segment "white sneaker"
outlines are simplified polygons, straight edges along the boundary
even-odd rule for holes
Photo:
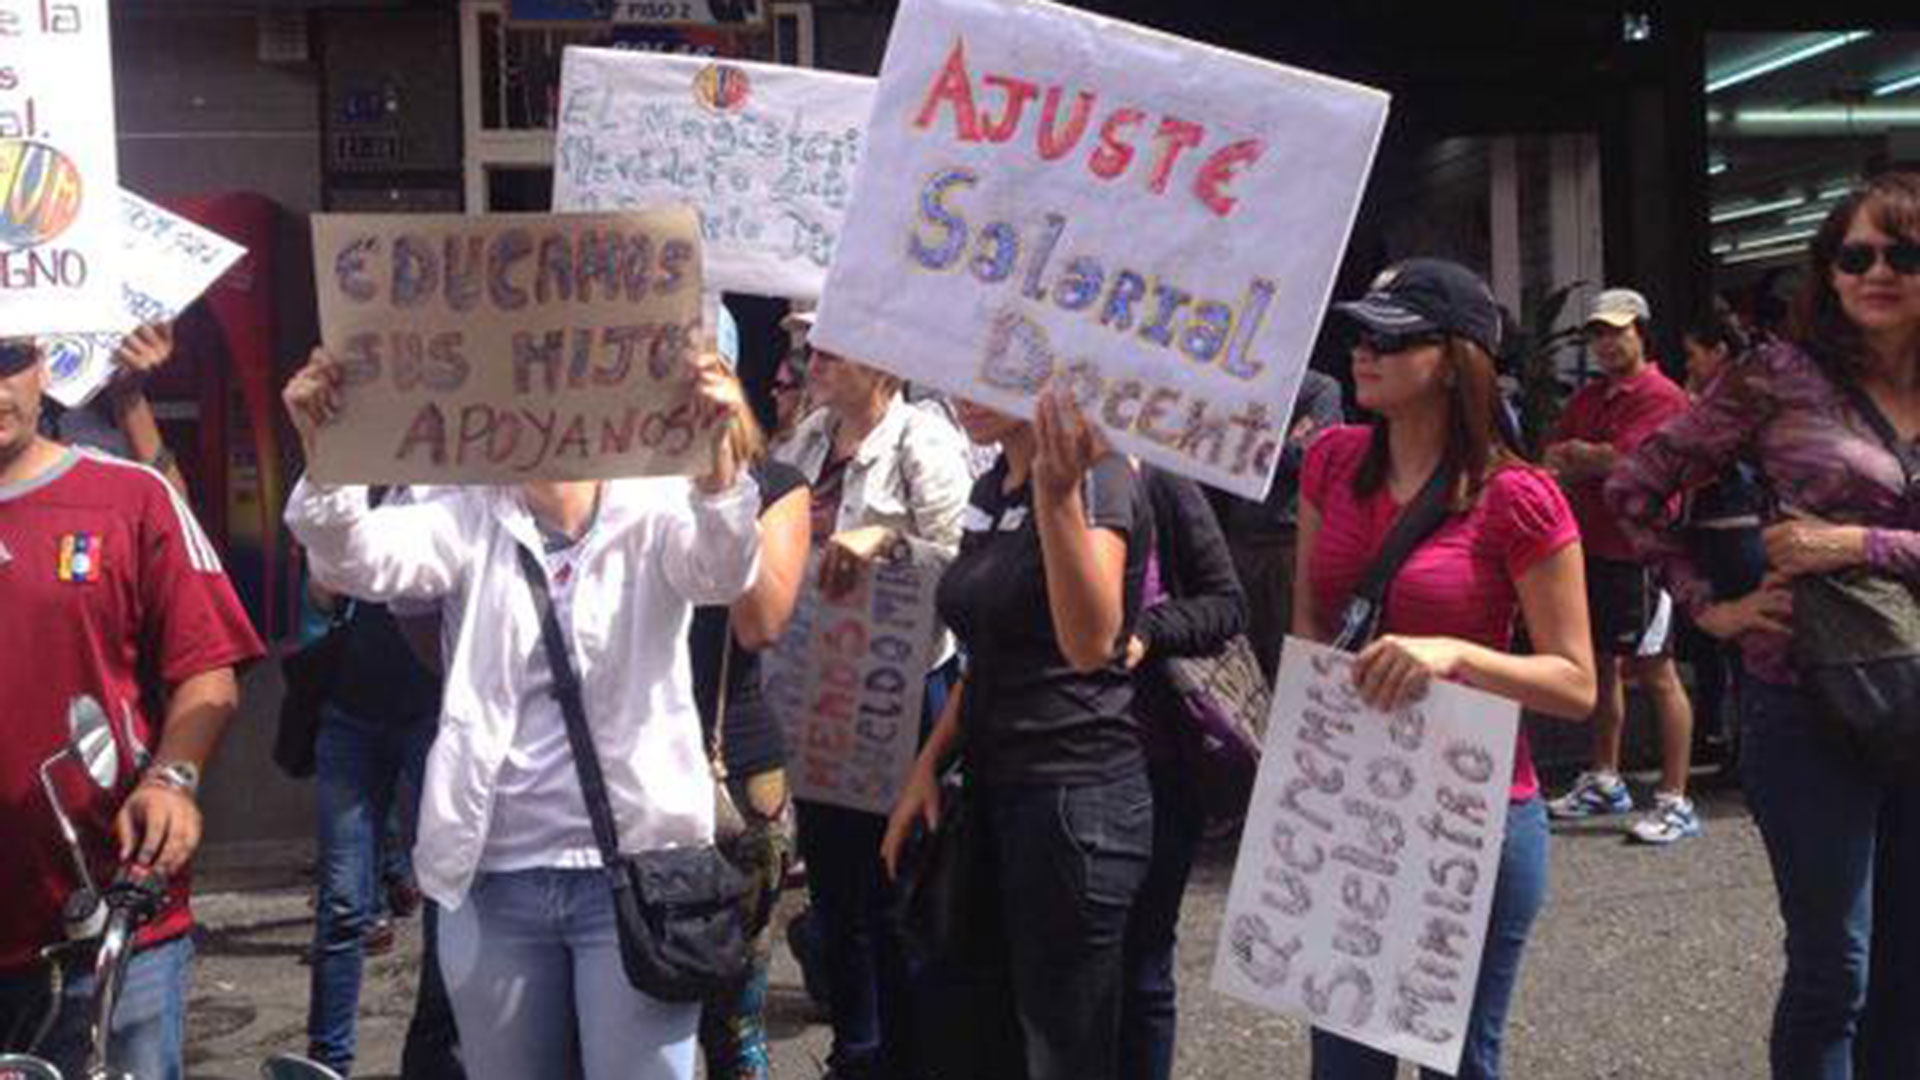
[[[1700,835],[1702,827],[1693,803],[1684,795],[1662,792],[1656,794],[1654,808],[1629,828],[1629,837],[1638,842],[1655,845],[1664,845]]]
[[[1548,802],[1547,807],[1550,817],[1560,820],[1576,820],[1599,816],[1629,813],[1633,808],[1632,796],[1623,780],[1616,774],[1599,771],[1588,771],[1581,774],[1565,794]]]

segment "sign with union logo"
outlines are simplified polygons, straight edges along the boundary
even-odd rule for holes
[[[631,209],[685,202],[699,210],[706,258],[706,284],[710,289],[807,299],[818,298],[849,201],[854,171],[863,147],[875,80],[857,76],[738,61],[576,47],[565,49],[557,127],[554,209],[564,211]]]
[[[119,197],[107,0],[0,0],[0,336],[125,328],[117,269]]]

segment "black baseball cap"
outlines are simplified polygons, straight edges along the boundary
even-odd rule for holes
[[[37,362],[40,354],[35,339],[24,337],[0,339],[0,377],[9,377],[29,368]]]
[[[1499,307],[1489,287],[1476,273],[1457,263],[1441,258],[1412,258],[1388,267],[1375,278],[1366,294],[1358,300],[1335,304],[1336,309],[1370,330],[1384,334],[1406,334],[1436,331],[1462,337],[1479,344],[1490,355],[1498,356],[1502,334]]]

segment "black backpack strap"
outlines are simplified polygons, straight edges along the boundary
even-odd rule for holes
[[[542,637],[554,682],[553,694],[562,709],[570,747],[592,828],[606,870],[614,870],[619,856],[617,832],[601,768],[590,734],[579,681],[553,604],[546,573],[537,556],[525,547],[515,543],[542,625]],[[621,875],[615,875],[616,882],[624,879]]]
[[[1450,497],[1458,475],[1457,470],[1443,463],[1435,469],[1413,501],[1403,510],[1389,531],[1380,550],[1342,612],[1340,627],[1333,644],[1338,649],[1356,651],[1373,638],[1380,622],[1387,588],[1411,554],[1450,516]]]

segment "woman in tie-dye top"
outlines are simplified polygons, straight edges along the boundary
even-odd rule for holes
[[[1920,490],[1852,403],[1845,384],[1870,396],[1905,440],[1920,436],[1920,173],[1884,175],[1838,204],[1815,235],[1808,280],[1795,312],[1794,343],[1769,347],[1717,382],[1692,410],[1644,442],[1610,477],[1605,493],[1639,547],[1706,632],[1740,642],[1749,678],[1743,700],[1742,781],[1769,853],[1786,930],[1787,968],[1773,1023],[1771,1058],[1775,1078],[1882,1080],[1920,1076],[1920,784],[1876,781],[1824,727],[1796,682],[1788,657],[1792,577],[1863,565],[1920,587]],[[1671,496],[1711,480],[1741,458],[1759,466],[1782,517],[1763,534],[1770,574],[1760,589],[1732,602],[1714,603],[1700,568],[1690,562],[1683,532],[1665,513]]]

